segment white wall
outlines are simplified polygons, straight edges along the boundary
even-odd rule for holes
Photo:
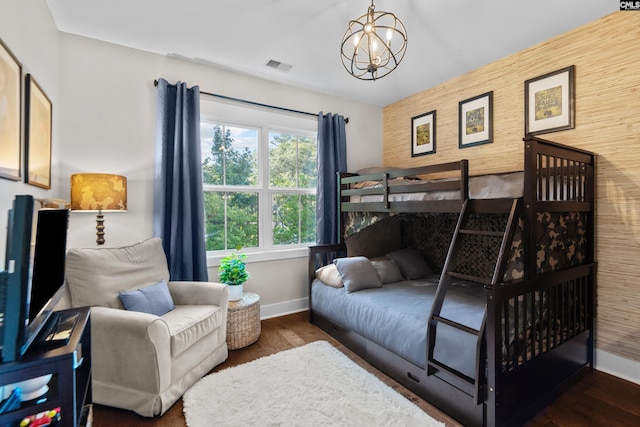
[[[125,175],[128,179],[128,211],[124,213],[106,213],[106,243],[131,243],[151,236],[155,147],[155,94],[154,79],[163,77],[170,82],[185,81],[191,86],[199,85],[201,90],[302,111],[338,113],[350,118],[347,127],[349,169],[353,170],[365,166],[382,164],[382,109],[274,83],[164,56],[148,53],[58,32],[45,2],[34,0],[0,0],[0,37],[22,63],[24,73],[31,72],[53,103],[53,141],[52,190],[44,190],[18,182],[0,179],[0,255],[4,255],[6,212],[16,194],[32,194],[37,197],[69,199],[69,175],[78,172],[105,172]],[[306,257],[279,261],[253,263],[249,266],[253,276],[245,285],[245,289],[261,293],[263,313],[270,316],[307,307]],[[68,247],[95,246],[95,218],[93,214],[72,212],[68,238]],[[214,281],[217,276],[213,267],[209,275]]]
[[[57,165],[61,156],[61,148],[58,143],[60,129],[58,104],[60,99],[59,92],[59,66],[60,62],[59,53],[60,49],[57,30],[51,18],[49,11],[44,2],[35,0],[0,0],[0,38],[16,57],[22,65],[23,75],[30,73],[42,88],[53,103],[52,137],[53,141],[52,164],[52,179],[54,187],[58,179],[57,170]],[[50,197],[51,191],[46,190],[19,182],[0,178],[0,259],[4,260],[7,211],[11,206],[15,194],[30,194],[40,198]],[[24,78],[22,91],[24,95]],[[0,262],[1,270],[4,262]],[[24,126],[24,116],[21,124]],[[23,169],[22,176],[26,175]]]
[[[169,57],[139,51],[68,34],[61,34],[60,77],[60,145],[63,154],[59,172],[60,181],[57,187],[57,196],[68,198],[69,176],[77,172],[102,172],[122,174],[128,177],[128,213],[106,213],[106,243],[127,243],[150,237],[152,232],[151,217],[152,213],[155,148],[155,79],[162,77],[173,83],[179,80],[200,86],[200,90],[303,111],[339,113],[347,117],[348,162],[350,169],[381,164],[382,109],[241,75]],[[250,263],[248,267],[253,276],[245,285],[245,290],[260,293],[264,317],[305,308],[307,293],[307,262],[306,257],[277,261]],[[74,247],[95,245],[95,215],[72,211],[68,246]],[[210,279],[217,280],[216,268],[210,268]]]

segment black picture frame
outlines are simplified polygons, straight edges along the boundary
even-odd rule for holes
[[[493,139],[493,91],[482,94],[459,102],[459,148],[464,148],[491,143]]]
[[[51,189],[51,161],[52,139],[52,103],[46,94],[31,75],[27,74],[25,80],[25,148],[25,165],[26,171],[25,180],[28,184],[47,189]]]
[[[436,151],[436,110],[435,110],[416,116],[412,117],[412,128],[411,151],[411,156],[414,157],[430,154],[434,154]]]
[[[567,67],[525,81],[525,135],[535,135],[571,129],[575,128],[575,65]]]
[[[11,180],[18,181],[22,179],[22,148],[21,144],[22,136],[22,65],[4,42],[0,38],[0,79],[3,83],[0,87],[0,177]]]

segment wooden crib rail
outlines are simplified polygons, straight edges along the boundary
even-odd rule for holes
[[[525,147],[525,186],[524,191],[525,205],[530,207],[534,212],[559,211],[592,211],[594,199],[594,180],[595,154],[587,151],[541,139],[532,136],[524,137]]]
[[[500,425],[516,413],[510,402],[528,402],[545,394],[553,397],[548,384],[559,384],[578,374],[593,363],[593,336],[595,313],[596,263],[571,268],[543,274],[530,279],[512,281],[506,285],[487,289],[488,306],[487,331],[487,398],[489,402],[489,418],[495,420],[495,425]]]

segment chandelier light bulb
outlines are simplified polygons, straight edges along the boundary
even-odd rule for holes
[[[351,75],[362,80],[375,80],[385,76],[395,69],[403,58],[406,51],[407,41],[406,29],[403,24],[393,13],[385,12],[376,12],[373,0],[366,13],[355,20],[351,20],[342,41],[341,52],[342,61],[345,68]],[[398,39],[392,49],[391,39]]]

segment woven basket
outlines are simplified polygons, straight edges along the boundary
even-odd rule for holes
[[[261,333],[260,312],[260,296],[254,293],[244,293],[241,300],[234,302],[229,302],[227,326],[227,345],[230,350],[238,349],[249,345],[257,341]]]

